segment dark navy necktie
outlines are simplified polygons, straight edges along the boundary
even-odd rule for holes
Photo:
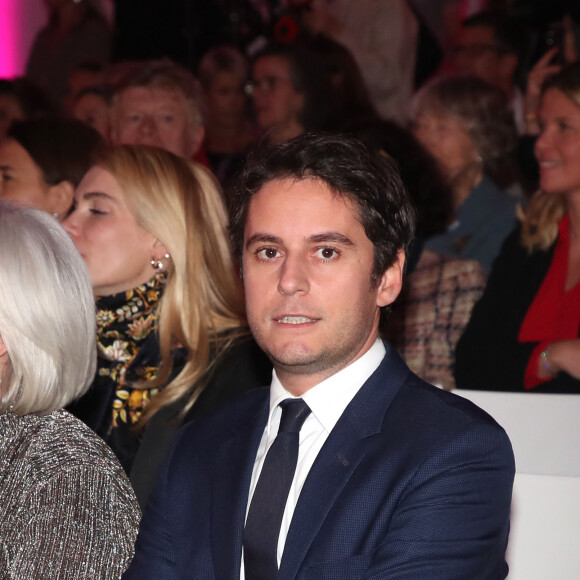
[[[299,445],[299,432],[305,420],[311,411],[307,404],[301,399],[286,399],[280,403],[282,414],[278,434],[267,453],[251,502],[245,526],[243,543],[244,547],[244,567],[246,580],[275,580],[278,571],[277,558],[277,547],[281,523],[291,485],[297,465]]]

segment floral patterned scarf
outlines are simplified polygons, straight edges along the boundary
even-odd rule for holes
[[[160,389],[141,389],[133,385],[155,378],[160,362],[159,348],[155,331],[158,325],[158,307],[166,279],[164,273],[159,273],[149,282],[134,289],[111,296],[97,298],[97,329],[98,361],[97,382],[102,383],[109,383],[113,398],[111,431],[122,423],[131,425],[137,422],[150,399],[158,393]]]

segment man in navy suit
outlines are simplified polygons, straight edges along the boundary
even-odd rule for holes
[[[208,419],[183,428],[160,474],[157,489],[145,513],[136,546],[136,557],[125,578],[165,580],[342,579],[504,579],[514,461],[507,435],[488,415],[462,398],[428,385],[412,373],[379,334],[380,316],[401,290],[405,252],[413,236],[414,213],[394,166],[383,157],[369,153],[358,141],[340,136],[305,135],[251,157],[232,194],[231,228],[234,251],[240,255],[250,329],[275,366],[270,389],[256,389]],[[273,555],[249,542],[255,526],[277,502],[277,482],[267,478],[287,400],[299,398],[308,413],[296,438],[297,463],[291,474],[276,532],[268,532],[262,544],[273,546]],[[273,572],[255,572],[261,557],[273,559]]]

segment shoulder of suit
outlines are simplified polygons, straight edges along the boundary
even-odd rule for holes
[[[411,408],[411,413],[417,413],[416,419],[425,423],[425,419],[428,415],[439,427],[445,427],[454,430],[458,427],[473,423],[485,424],[499,427],[496,422],[491,416],[469,400],[454,393],[431,385],[416,375],[411,371],[399,393],[398,404]],[[444,424],[440,421],[446,416]]]
[[[181,430],[180,434],[180,438],[199,437],[207,433],[209,437],[215,436],[216,433],[228,431],[235,429],[244,424],[249,420],[258,415],[265,405],[267,405],[269,398],[269,388],[265,387],[260,387],[244,392],[239,396],[221,406],[213,412],[199,419],[195,419],[186,424]]]

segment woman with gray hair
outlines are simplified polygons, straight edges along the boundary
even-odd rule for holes
[[[414,133],[419,140],[435,158],[451,188],[454,208],[454,220],[445,232],[428,240],[426,247],[443,255],[477,260],[488,273],[504,239],[516,224],[515,210],[517,199],[506,194],[500,187],[508,185],[505,175],[510,155],[515,149],[517,137],[512,113],[501,90],[475,77],[448,77],[428,85],[417,94],[413,104]]]
[[[51,216],[38,210],[18,208],[0,200],[0,383],[0,549],[0,577],[10,579],[118,579],[131,560],[140,513],[131,486],[112,452],[88,427],[62,408],[85,392],[92,380],[96,365],[96,333],[93,294],[89,275],[80,255],[64,230]]]

